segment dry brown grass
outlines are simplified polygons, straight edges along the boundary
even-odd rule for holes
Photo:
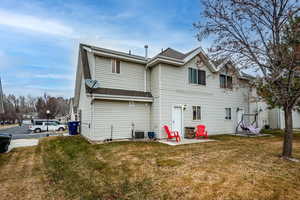
[[[300,164],[282,160],[279,156],[281,149],[281,140],[280,136],[265,138],[243,138],[228,136],[218,136],[216,142],[195,144],[179,146],[168,146],[163,144],[150,142],[122,142],[105,144],[91,145],[79,137],[61,137],[44,140],[38,147],[21,149],[0,156],[0,199],[112,199],[223,199],[239,199],[243,200],[254,199],[262,200],[271,199],[300,199]],[[296,135],[294,145],[294,156],[300,159],[300,137]]]

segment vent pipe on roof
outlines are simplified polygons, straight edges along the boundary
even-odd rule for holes
[[[148,45],[146,45],[144,46],[145,50],[145,59],[149,58],[148,57]]]
[[[129,50],[129,55],[131,55],[131,50]]]

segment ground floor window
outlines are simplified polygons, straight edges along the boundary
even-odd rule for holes
[[[231,108],[225,108],[225,119],[231,120]]]
[[[193,112],[193,120],[201,120],[201,107],[199,106],[192,106]]]

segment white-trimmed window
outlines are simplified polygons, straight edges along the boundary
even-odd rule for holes
[[[194,84],[202,85],[206,85],[206,71],[193,68],[188,68],[188,75],[189,83]]]
[[[120,60],[114,59],[113,58],[111,64],[112,62],[112,73],[119,74],[120,74]]]
[[[201,120],[201,107],[199,106],[192,106],[193,114],[193,120]]]
[[[230,120],[231,120],[231,116],[232,118],[231,113],[231,108],[225,108],[225,119]]]
[[[230,76],[221,74],[220,77],[220,88],[224,88],[231,89],[233,88],[232,79],[232,77]]]

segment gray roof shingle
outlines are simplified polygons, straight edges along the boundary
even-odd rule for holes
[[[164,56],[177,59],[181,60],[185,58],[186,56],[186,55],[182,53],[171,48],[167,48],[167,49],[157,55],[159,55]]]

